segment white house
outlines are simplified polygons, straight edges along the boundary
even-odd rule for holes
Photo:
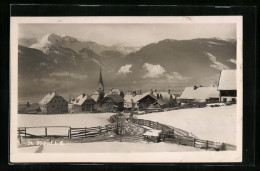
[[[235,103],[236,101],[237,92],[236,85],[236,70],[222,70],[221,73],[219,82],[218,89],[220,92],[220,101],[223,102],[231,101]]]

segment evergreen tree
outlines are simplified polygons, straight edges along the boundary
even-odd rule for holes
[[[101,91],[99,94],[99,96],[97,100],[97,103],[101,103],[99,102],[104,99],[104,93]]]
[[[120,95],[123,99],[124,97],[124,92],[122,91],[120,91]]]

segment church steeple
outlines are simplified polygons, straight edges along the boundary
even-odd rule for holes
[[[98,91],[100,91],[104,92],[104,85],[102,77],[101,66],[100,67],[100,72],[98,86]]]

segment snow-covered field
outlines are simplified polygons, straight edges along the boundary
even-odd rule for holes
[[[88,113],[86,114],[63,114],[47,115],[27,114],[19,114],[18,117],[18,126],[21,127],[25,127],[46,126],[67,126],[79,128],[82,127],[88,127],[103,126],[109,124],[109,120],[108,122],[109,117],[113,115],[115,113]]]
[[[201,139],[227,143],[231,144],[236,145],[236,105],[229,106],[216,107],[212,108],[211,107],[205,108],[198,108],[188,109],[174,110],[166,112],[155,113],[142,115],[138,116],[138,118],[143,119],[150,120],[158,122],[165,124],[191,132],[196,136]]]
[[[92,143],[79,143],[71,144],[57,145],[35,146],[30,147],[18,148],[18,151],[22,153],[76,153],[92,153],[90,152],[99,153],[104,153],[111,152],[109,153],[118,152],[169,152],[190,151],[202,151],[202,149],[195,148],[187,146],[166,143],[162,142],[158,143],[138,143],[118,142],[96,142]]]
[[[97,114],[90,113],[86,114],[62,114],[48,115],[26,114],[19,114],[18,117],[18,127],[28,127],[49,126],[68,126],[67,128],[65,127],[59,127],[61,128],[56,127],[52,128],[53,127],[48,127],[48,135],[68,135],[68,127],[80,128],[89,127],[103,126],[109,124],[110,124],[108,120],[114,113],[99,113]],[[45,135],[45,128],[27,128],[27,133],[35,135]]]

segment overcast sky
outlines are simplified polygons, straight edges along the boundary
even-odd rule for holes
[[[82,41],[93,41],[105,45],[122,44],[126,46],[142,46],[165,39],[176,39],[181,40],[186,39],[205,38],[209,38],[216,37],[222,39],[236,39],[236,24],[20,24],[19,29],[19,38],[35,38],[39,39],[47,34],[52,33],[62,36],[71,36],[76,38]]]

